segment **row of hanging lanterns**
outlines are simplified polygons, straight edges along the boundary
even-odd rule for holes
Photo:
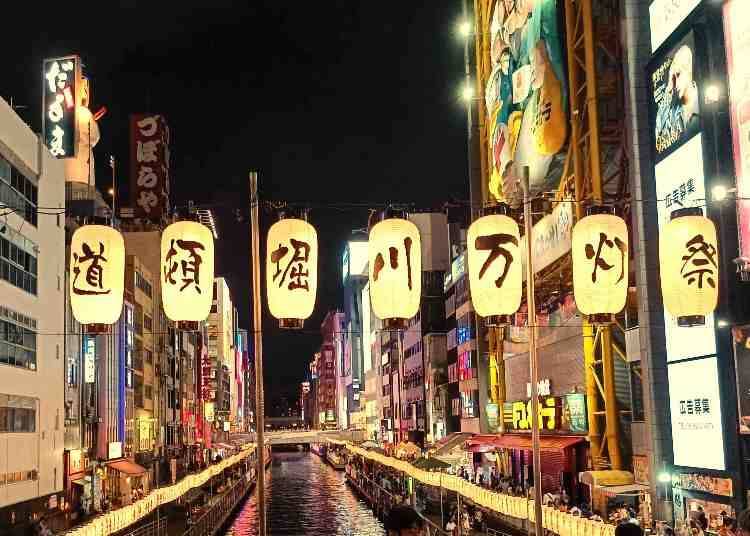
[[[671,314],[692,324],[715,309],[718,299],[718,260],[716,228],[700,209],[683,209],[673,212],[671,221],[660,232],[661,284],[665,309]],[[573,288],[577,308],[593,322],[606,322],[625,307],[628,289],[628,232],[626,222],[607,207],[596,206],[574,226],[572,236]],[[509,216],[506,205],[495,206],[471,224],[466,235],[469,280],[474,310],[491,325],[507,324],[509,316],[517,312],[522,300],[522,244],[518,223]],[[402,328],[419,310],[421,295],[422,258],[420,232],[403,212],[389,210],[370,230],[368,248],[371,305],[375,315],[391,328]],[[314,310],[318,276],[318,241],[316,229],[304,218],[283,218],[271,227],[267,236],[266,283],[269,310],[284,328],[300,328]],[[83,324],[112,324],[118,320],[123,304],[125,258],[124,239],[117,229],[99,225],[85,225],[76,230],[71,242],[70,277],[71,306],[76,320]],[[214,240],[211,230],[196,221],[181,221],[167,226],[161,237],[161,288],[164,313],[175,322],[196,322],[205,320],[210,312],[214,274]]]

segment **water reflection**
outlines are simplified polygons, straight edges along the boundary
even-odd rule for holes
[[[267,482],[266,498],[268,506],[267,522],[269,535],[305,535],[324,536],[343,535],[376,536],[385,535],[382,525],[375,517],[365,502],[360,500],[345,482],[343,472],[337,472],[321,460],[316,454],[307,453],[274,453],[274,457],[283,463],[272,466],[267,473]],[[257,536],[257,506],[254,492],[247,500],[225,534],[233,536]]]

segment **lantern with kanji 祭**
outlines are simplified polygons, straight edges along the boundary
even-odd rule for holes
[[[611,207],[597,206],[589,209],[589,215],[583,218],[574,226],[572,234],[572,251],[574,295],[576,304],[581,313],[589,316],[591,322],[607,322],[624,308],[627,299],[628,281],[628,238],[627,225],[623,219],[613,214]]]
[[[203,321],[208,317],[213,299],[214,262],[214,236],[211,229],[197,221],[180,221],[165,227],[161,237],[161,291],[164,313],[169,319],[177,322],[192,323]]]
[[[485,318],[487,325],[494,326],[508,323],[508,315],[514,314],[520,306],[522,295],[522,273],[519,228],[517,222],[507,215],[507,206],[500,205],[488,210],[492,212],[474,221],[468,229],[467,238],[468,270],[472,302],[476,313]]]
[[[77,321],[82,324],[91,324],[106,325],[115,323],[119,319],[123,306],[125,262],[125,245],[121,233],[112,227],[99,225],[86,225],[76,229],[71,239],[70,262],[70,296],[72,312]]]
[[[419,230],[414,223],[402,217],[386,217],[371,228],[369,235],[368,251],[370,295],[373,313],[392,329],[405,327],[407,320],[416,315],[419,309],[421,296],[421,242]]]
[[[719,275],[719,260],[716,228],[712,221],[703,215],[701,209],[696,207],[679,209],[671,213],[671,219],[660,232],[659,254],[660,258],[660,276],[664,307],[673,316],[678,317],[678,323],[685,325],[702,324],[706,315],[714,311],[718,303]]]
[[[313,312],[317,293],[318,245],[317,232],[313,226],[302,218],[284,218],[274,224],[269,230],[267,239],[266,264],[266,280],[268,304],[271,314],[278,319],[282,328],[302,328],[304,319],[308,318]]]

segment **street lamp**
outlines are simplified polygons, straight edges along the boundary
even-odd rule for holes
[[[462,87],[460,91],[460,97],[465,103],[470,104],[474,97],[474,89],[468,80]]]
[[[468,38],[471,33],[471,24],[469,20],[465,19],[458,20],[456,27],[456,34],[462,38]]]

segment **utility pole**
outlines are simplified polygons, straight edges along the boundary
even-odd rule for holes
[[[259,220],[258,207],[259,203],[258,186],[258,173],[254,171],[249,173],[250,185],[251,239],[251,269],[253,300],[252,308],[255,354],[256,434],[257,477],[258,531],[259,536],[266,536],[265,474],[264,427],[264,396],[263,373],[262,332],[260,273]]]
[[[538,372],[538,359],[536,341],[537,333],[535,303],[535,287],[532,248],[532,230],[533,226],[531,208],[531,198],[529,184],[529,167],[524,165],[522,179],[525,233],[526,239],[526,277],[527,299],[527,327],[529,339],[529,357],[531,392],[532,436],[534,507],[534,532],[536,536],[542,536],[543,532],[542,523],[541,478],[541,465],[539,427]]]

